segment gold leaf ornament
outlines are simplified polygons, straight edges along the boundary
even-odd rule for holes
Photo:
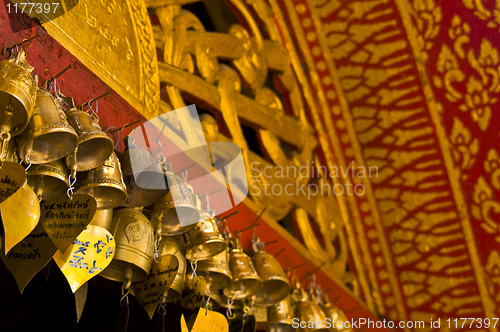
[[[40,216],[40,207],[38,199],[36,195],[30,187],[25,183],[17,192],[0,204],[0,211],[5,233],[5,255],[15,246],[31,233],[38,223]]]
[[[99,226],[89,225],[74,241],[63,254],[59,251],[53,256],[54,260],[65,276],[71,288],[74,293],[84,284],[93,277],[97,275],[109,265],[114,256],[116,248],[114,237],[105,229]]]
[[[97,205],[94,198],[85,194],[73,194],[70,199],[65,195],[60,195],[50,199],[41,204],[41,217],[40,221],[50,238],[61,252],[65,252],[81,232],[85,229],[92,219],[95,213]]]
[[[19,288],[22,294],[25,287],[32,278],[51,260],[57,249],[40,223],[39,223],[32,232],[10,250],[8,254],[4,254],[4,250],[0,250],[0,257],[7,268],[14,276]]]
[[[162,298],[168,290],[176,277],[179,266],[179,260],[173,255],[163,255],[153,262],[147,281],[134,283],[132,286],[134,294],[136,298],[146,311],[151,320],[156,309]]]
[[[184,315],[181,316],[181,332],[225,332],[229,331],[228,321],[225,316],[218,312],[213,311],[204,309],[199,309],[199,310],[194,323],[191,329],[188,328]]]
[[[6,162],[4,161],[0,163],[0,203],[4,202],[8,198],[18,191],[25,183],[26,179],[26,172],[23,166],[15,162]]]

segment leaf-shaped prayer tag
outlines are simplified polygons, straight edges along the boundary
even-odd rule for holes
[[[157,261],[153,262],[148,278],[148,279],[142,282],[133,283],[133,291],[136,298],[146,311],[152,320],[155,310],[164,294],[168,291],[176,276],[179,265],[178,259],[173,255],[164,255],[159,257]]]
[[[70,199],[65,195],[59,195],[46,201],[41,204],[41,216],[40,221],[50,238],[54,243],[61,253],[65,253],[68,248],[80,233],[85,229],[92,219],[95,213],[97,204],[94,198],[85,194],[74,194]]]
[[[199,309],[196,319],[190,331],[185,320],[184,315],[181,316],[181,332],[228,332],[229,328],[227,318],[219,312],[203,309]]]
[[[31,233],[38,223],[40,216],[40,206],[37,196],[29,186],[25,184],[10,197],[0,204],[0,211],[5,233],[5,254],[7,254],[11,249],[28,235]]]
[[[64,256],[59,250],[54,256],[54,260],[65,276],[73,292],[77,291],[79,287],[98,274],[109,265],[114,256],[116,247],[114,237],[104,228],[97,226],[89,225],[76,239],[70,247],[65,251]]]
[[[27,284],[52,258],[57,249],[48,236],[40,222],[32,232],[19,243],[10,250],[8,254],[4,255],[4,250],[0,250],[0,256],[5,265],[14,276],[21,292],[21,294]]]
[[[15,162],[4,162],[0,162],[0,203],[4,201],[15,193],[16,193],[19,188],[24,185],[26,178],[26,172],[23,166]]]

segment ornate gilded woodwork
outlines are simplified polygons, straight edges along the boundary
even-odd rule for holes
[[[77,6],[69,8],[62,0],[61,12],[56,15],[46,14],[28,13],[30,17],[42,22],[44,29],[107,84],[148,119],[157,116],[160,98],[159,87],[158,67],[151,25],[145,4],[141,0],[119,1],[112,0],[107,2],[94,0],[79,1]],[[13,0],[18,5],[24,1]]]

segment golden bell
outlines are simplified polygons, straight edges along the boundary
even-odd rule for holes
[[[167,194],[168,190],[167,183],[164,189],[153,189],[158,187],[158,183],[166,183],[164,174],[149,152],[143,149],[135,148],[131,148],[118,155],[122,168],[123,177],[127,190],[127,200],[121,205],[127,207],[149,206]],[[135,177],[137,176],[139,183],[136,182]]]
[[[194,228],[199,220],[200,216],[197,208],[194,194],[189,186],[179,177],[172,173],[168,174],[171,183],[169,192],[162,198],[153,205],[152,214],[152,218],[155,222],[161,222],[161,225],[158,223],[158,227],[161,227],[161,234],[166,235],[177,235],[182,234]],[[185,223],[184,227],[180,224]]]
[[[301,288],[297,290],[300,291],[300,300],[296,302],[295,312],[295,316],[301,321],[310,322],[311,320],[315,324],[311,328],[309,324],[304,328],[299,328],[300,331],[309,332],[317,331],[320,332],[326,332],[330,330],[325,326],[326,315],[325,314],[317,303],[308,299],[307,293]]]
[[[277,324],[292,325],[292,320],[294,317],[294,310],[290,296],[289,294],[285,299],[281,301],[277,304],[273,305],[267,307],[267,315],[269,324]]]
[[[69,176],[69,171],[62,159],[42,164],[35,164],[30,166],[27,172],[27,183],[41,199],[46,200],[61,194],[65,194],[69,186],[68,180]]]
[[[34,69],[25,60],[26,55],[24,50],[19,50],[17,57],[8,60],[0,61],[0,131],[5,132],[10,132],[13,137],[20,134],[26,127],[32,115],[36,97],[37,86],[34,79],[30,73]]]
[[[255,296],[255,304],[264,306],[273,305],[278,303],[286,298],[290,292],[290,286],[287,278],[280,264],[276,258],[263,250],[257,250],[256,252],[252,257],[252,261],[256,269],[258,274],[261,278],[263,283],[263,287]],[[262,242],[259,242],[253,246],[257,249],[257,245]]]
[[[332,332],[336,331],[341,332],[354,332],[354,331],[351,326],[347,327],[343,323],[349,320],[348,319],[344,312],[337,307],[332,303],[328,303],[323,306],[323,310],[326,316],[326,317],[331,319],[332,325],[335,324],[330,330]],[[343,322],[341,323],[336,323],[338,322]]]
[[[111,230],[112,221],[113,215],[113,209],[102,209],[100,210],[96,210],[96,211],[90,223],[90,225],[101,227],[109,231]]]
[[[211,216],[209,212],[204,210],[199,210],[200,214],[200,220],[193,229],[185,233],[186,249],[186,258],[189,260],[195,260],[197,261],[207,259],[219,254],[227,249],[227,243],[220,233],[215,219]]]
[[[127,198],[127,191],[123,179],[119,161],[115,153],[113,151],[111,155],[101,166],[79,175],[75,187],[77,193],[93,196],[97,203],[97,209],[110,209],[121,205]]]
[[[79,140],[77,149],[70,154],[66,159],[66,163],[72,172],[75,170],[79,172],[85,171],[93,169],[102,164],[110,157],[114,149],[114,141],[103,132],[96,118],[84,111],[73,108],[66,112],[69,122],[78,134]]]
[[[45,90],[38,88],[35,108],[32,116],[25,130],[18,136],[17,141],[19,156],[27,164],[30,162],[37,164],[45,163],[57,160],[65,157],[73,151],[78,146],[78,137],[75,131],[68,122],[65,114],[61,105],[55,97]]]
[[[146,280],[150,270],[153,258],[154,250],[154,236],[153,229],[149,221],[138,208],[127,208],[114,212],[110,231],[114,236],[116,244],[116,248],[114,257],[111,263],[99,275],[112,280],[122,282],[136,282]]]
[[[178,242],[172,237],[163,236],[159,246],[159,256],[170,254],[168,255],[174,255],[178,259],[179,265],[176,276],[174,280],[167,293],[166,302],[175,302],[181,298],[182,292],[184,288],[184,284],[186,272],[186,260]]]
[[[233,278],[231,284],[224,289],[224,294],[229,297],[231,297],[236,300],[244,299],[244,298],[249,297],[259,292],[262,287],[262,281],[254,267],[251,258],[242,251],[239,239],[238,238],[233,240],[233,246],[230,252],[230,270]]]
[[[228,263],[229,259],[229,253],[228,248],[222,252],[208,259],[199,261],[197,263],[197,274],[204,276],[205,279],[210,288],[216,290],[225,288],[230,285],[232,278]]]

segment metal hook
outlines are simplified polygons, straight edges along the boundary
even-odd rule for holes
[[[32,44],[34,43],[31,41],[39,37],[39,34],[36,34],[36,35],[27,39],[23,39],[20,43],[17,43],[12,46],[8,47],[9,46],[5,46],[2,52],[2,54],[5,54],[8,49],[11,54],[12,57],[12,51],[15,47],[16,49],[16,54],[20,53],[19,52],[19,46],[22,46],[24,51],[26,52],[25,46],[25,42],[30,42],[31,40],[30,46],[29,44],[28,49],[31,48]]]
[[[108,92],[104,93],[104,94],[93,99],[91,99],[86,103],[83,104],[78,107],[81,109],[83,109],[83,107],[87,106],[91,107],[90,106],[91,103],[96,101],[110,94],[109,90]]]
[[[73,185],[74,185],[76,181],[76,177],[74,177],[72,181],[71,176],[72,176],[71,173],[68,177],[69,188],[67,190],[67,195],[71,200],[73,193],[73,189],[74,189]]]
[[[114,147],[114,151],[115,150],[120,140],[120,135],[118,130],[115,130],[111,132],[112,134],[116,132],[117,132],[116,139]],[[109,127],[104,131],[107,135],[108,130],[113,129],[118,129],[115,127]]]
[[[117,129],[115,128],[114,132],[113,130],[112,133],[123,130],[124,129],[127,127],[131,126],[138,123],[142,122],[142,120],[136,120],[138,121],[134,121],[133,123],[123,125],[121,128]]]
[[[73,67],[70,63],[70,65],[57,74],[53,77],[45,82],[45,89],[49,83],[50,85],[53,81],[55,82],[57,78],[59,78],[61,76],[70,69],[75,67]]]
[[[311,276],[312,276],[323,267],[326,263],[327,262],[323,262],[311,272],[309,272],[299,281],[302,282],[306,277]]]
[[[279,252],[274,255],[275,258],[283,252],[285,251],[285,248],[282,248]]]

